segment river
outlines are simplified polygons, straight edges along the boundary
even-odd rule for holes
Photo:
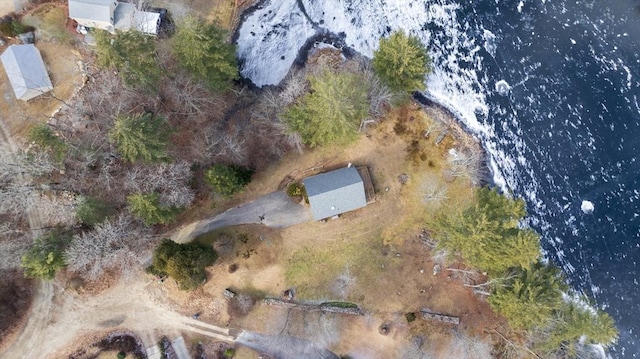
[[[400,28],[419,37],[427,46],[434,63],[434,71],[426,80],[426,96],[451,110],[483,143],[489,155],[495,183],[528,201],[528,224],[541,233],[545,255],[564,270],[574,288],[595,299],[594,305],[609,312],[616,320],[621,339],[608,353],[614,358],[638,358],[640,351],[640,288],[638,284],[638,262],[640,258],[640,38],[640,3],[636,0],[570,0],[474,1],[434,0],[265,0],[246,16],[238,32],[237,42],[242,75],[258,86],[276,84],[284,77],[308,39],[324,33],[364,55],[371,56],[380,37]]]

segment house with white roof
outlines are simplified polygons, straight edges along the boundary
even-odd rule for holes
[[[16,98],[21,100],[27,101],[54,89],[41,55],[38,49],[32,44],[25,44],[23,45],[11,45],[0,56],[1,61],[9,80]]]
[[[126,2],[120,2],[112,0],[69,0],[69,17],[76,21],[80,25],[89,28],[94,28],[108,31],[112,33],[116,31],[128,31],[133,29],[149,35],[157,35],[160,22],[160,14],[156,12],[139,11],[134,4]]]

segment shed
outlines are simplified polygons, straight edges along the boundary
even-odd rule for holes
[[[25,101],[27,101],[44,93],[51,91],[53,87],[45,66],[44,62],[38,49],[32,44],[25,44],[23,45],[11,45],[0,57],[16,98]]]
[[[315,220],[319,220],[331,217],[366,206],[367,202],[364,183],[356,168],[351,166],[305,178],[303,181],[307,194],[313,217]]]
[[[118,3],[116,0],[68,0],[69,12],[69,17],[76,21],[80,25],[91,28],[95,28],[105,30],[110,32],[114,32],[114,13]]]

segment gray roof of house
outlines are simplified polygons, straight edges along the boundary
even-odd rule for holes
[[[355,167],[346,167],[340,169],[310,177],[303,180],[311,208],[314,219],[319,220],[337,215],[366,206],[366,199],[363,181]]]
[[[113,24],[113,10],[115,7],[113,4],[116,0],[68,0],[69,12],[69,17],[73,19],[78,19],[104,22]]]
[[[0,57],[4,68],[14,92],[16,98],[26,101],[54,89],[40,53],[36,47],[32,44],[26,44],[24,45],[11,45]]]

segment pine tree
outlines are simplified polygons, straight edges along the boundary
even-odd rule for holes
[[[586,306],[587,301],[583,298],[578,301],[571,301],[563,302],[561,307],[555,313],[555,318],[549,321],[546,327],[539,329],[536,334],[542,337],[534,344],[534,348],[537,352],[547,355],[553,353],[562,353],[569,357],[577,357],[577,352],[581,345],[588,344],[600,344],[606,347],[614,343],[617,339],[618,335],[618,331],[612,318],[605,312],[599,310],[595,310]]]
[[[96,48],[98,56],[98,64],[103,67],[116,69],[124,83],[129,86],[142,89],[149,92],[154,92],[162,76],[162,71],[159,65],[156,52],[156,39],[137,31],[118,32],[114,36],[105,31],[99,30],[95,32],[96,44]]]
[[[168,275],[175,279],[181,290],[192,290],[203,284],[206,280],[205,268],[213,264],[217,258],[217,254],[211,246],[195,242],[181,244],[174,242],[169,239],[164,239],[156,249],[153,256],[153,265],[149,270],[153,273],[161,275]]]
[[[166,122],[162,117],[154,115],[150,113],[142,113],[131,116],[118,115],[115,120],[113,128],[109,132],[109,140],[116,145],[120,153],[128,160],[134,162],[140,160],[151,162],[157,162],[167,159],[166,147],[168,143],[170,131]]]
[[[369,85],[361,75],[350,73],[338,73],[325,69],[321,74],[309,77],[311,92],[303,97],[298,104],[292,105],[284,112],[283,116],[290,130],[299,133],[305,143],[312,147],[328,144],[346,144],[356,139],[361,122],[367,117],[369,106],[368,97]]]
[[[506,317],[511,327],[519,329],[532,329],[546,324],[551,318],[553,314],[562,304],[562,290],[566,290],[567,287],[558,269],[538,262],[529,268],[513,270],[515,277],[508,281],[503,286],[498,286],[488,299],[489,303],[494,311]]]
[[[400,91],[404,92],[425,89],[425,78],[431,71],[431,61],[424,46],[417,37],[407,35],[402,31],[398,31],[393,33],[387,38],[380,39],[379,48],[374,52],[373,63],[373,67],[375,72],[388,87],[395,91]]]
[[[135,217],[143,221],[147,225],[166,224],[172,221],[178,212],[177,208],[168,207],[162,206],[159,202],[159,195],[154,193],[150,194],[135,193],[127,197],[127,201],[131,212]]]
[[[24,276],[32,278],[39,278],[48,280],[53,279],[58,270],[66,266],[64,255],[64,247],[68,239],[59,229],[37,238],[33,245],[26,254],[21,257],[21,265],[24,269]]]
[[[179,25],[173,40],[173,51],[180,64],[196,78],[201,79],[213,90],[224,90],[230,87],[232,81],[239,77],[235,54],[235,46],[225,41],[224,32],[213,24],[208,24],[201,20],[193,18],[187,18]]]
[[[250,182],[253,171],[243,168],[235,166],[229,166],[222,164],[216,164],[205,171],[205,178],[208,184],[212,187],[215,192],[224,197],[229,197],[242,190],[242,188]]]
[[[476,191],[477,201],[476,205],[457,214],[448,213],[439,217],[431,224],[431,228],[435,231],[439,246],[452,252],[457,253],[471,266],[486,272],[495,277],[501,276],[511,268],[527,268],[538,260],[540,254],[539,245],[539,236],[533,229],[520,229],[519,222],[526,214],[524,201],[503,196],[496,191],[485,187]]]

